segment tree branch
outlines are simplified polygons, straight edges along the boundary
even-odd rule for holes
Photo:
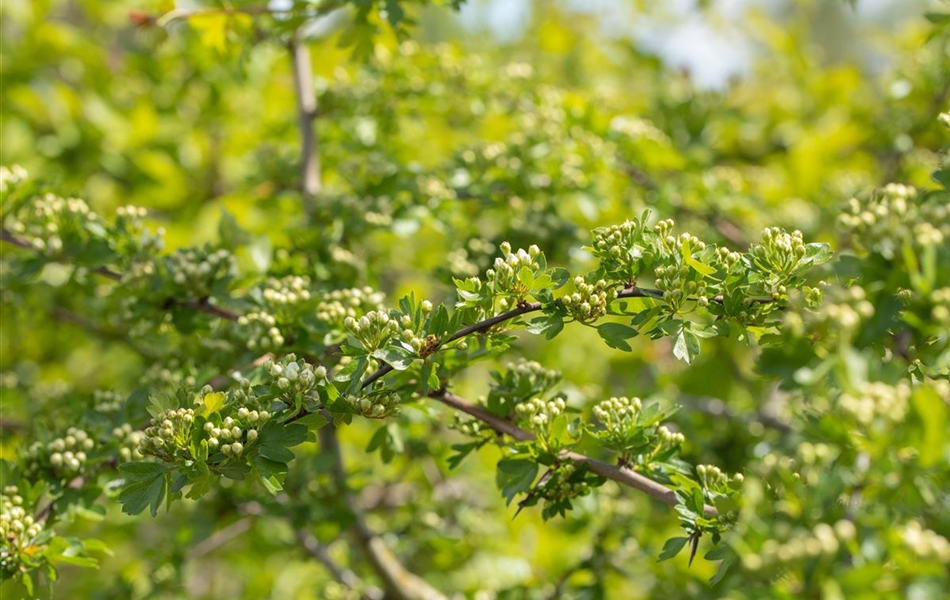
[[[295,35],[288,44],[292,59],[293,76],[298,112],[298,125],[301,137],[301,188],[308,211],[312,212],[315,198],[320,192],[322,187],[320,161],[318,145],[314,128],[317,108],[313,81],[311,60],[309,47],[299,41]]]
[[[601,461],[573,451],[562,451],[561,459],[584,465],[592,472],[621,484],[638,490],[670,506],[676,506],[679,502],[674,491],[628,468]],[[429,393],[430,397],[454,409],[469,415],[487,424],[498,433],[508,435],[519,441],[530,441],[535,439],[534,435],[508,420],[491,413],[487,410],[447,391],[438,391]],[[705,512],[707,516],[713,517],[718,515],[718,511],[710,505],[705,505]]]
[[[342,495],[346,504],[352,508],[354,516],[353,532],[375,573],[380,577],[387,592],[395,600],[448,600],[445,596],[422,579],[406,569],[378,535],[370,529],[362,515],[358,511],[350,489],[335,428],[332,421],[319,430],[322,450],[332,456],[332,476]]]

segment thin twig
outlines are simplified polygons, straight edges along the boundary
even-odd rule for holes
[[[560,459],[571,461],[579,465],[586,465],[591,472],[642,492],[671,506],[676,506],[679,502],[674,491],[628,468],[601,461],[573,451],[562,451]],[[519,441],[530,441],[535,439],[535,435],[523,429],[510,421],[492,413],[485,409],[447,391],[430,392],[430,397],[448,406],[484,422],[497,432],[507,435]],[[717,516],[718,512],[713,506],[705,505],[705,515],[712,517]]]
[[[188,551],[187,556],[188,560],[196,560],[210,553],[250,530],[253,525],[253,520],[249,517],[244,517],[218,530],[208,538],[196,545]]]

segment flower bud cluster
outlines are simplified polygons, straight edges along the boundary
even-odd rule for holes
[[[743,482],[744,478],[743,474],[738,473],[730,477],[715,465],[709,465],[701,464],[696,466],[696,473],[700,483],[704,489],[716,491],[725,491],[728,487],[730,483],[739,483]]]
[[[165,266],[170,277],[175,284],[185,288],[191,295],[201,298],[210,296],[215,283],[220,280],[233,278],[237,273],[237,266],[234,256],[228,251],[224,249],[213,251],[207,248],[182,248],[170,255],[165,257]]]
[[[0,192],[5,192],[17,186],[29,178],[28,172],[21,165],[13,165],[9,167],[5,166],[0,166]]]
[[[515,410],[519,417],[527,424],[528,428],[538,432],[546,431],[553,421],[566,410],[566,403],[563,397],[557,397],[546,401],[540,398],[536,397],[516,405]]]
[[[400,333],[399,323],[395,320],[390,318],[386,312],[374,310],[358,318],[346,317],[343,324],[346,328],[369,352],[384,347],[392,336]]]
[[[686,301],[695,300],[699,306],[704,307],[710,303],[707,294],[708,283],[696,273],[689,265],[681,264],[679,265],[657,266],[655,270],[655,284],[657,288],[663,291],[663,301],[670,303],[677,311]]]
[[[385,418],[398,412],[400,404],[400,397],[396,392],[388,391],[368,396],[351,395],[347,397],[347,402],[356,413],[364,417],[380,419]]]
[[[190,449],[191,437],[191,431],[195,418],[195,410],[188,408],[177,408],[164,411],[151,419],[151,425],[144,431],[145,436],[141,438],[138,448],[139,453],[154,455],[166,460],[173,460],[178,458],[187,459],[192,458]]]
[[[642,408],[642,403],[639,398],[617,397],[612,397],[597,404],[593,409],[594,416],[603,424],[608,435],[615,435],[624,436],[630,427],[637,425]]]
[[[528,250],[520,249],[513,252],[510,243],[506,241],[499,245],[503,256],[495,259],[492,267],[486,271],[486,276],[493,291],[497,294],[510,294],[514,296],[514,304],[510,304],[505,297],[499,299],[499,309],[504,310],[513,308],[531,291],[521,281],[519,275],[522,269],[526,269],[537,275],[544,267],[544,258],[538,246],[532,244]]]
[[[275,278],[268,279],[261,292],[261,296],[271,309],[277,312],[288,312],[293,313],[295,308],[306,303],[311,299],[310,284],[309,278],[292,275],[289,275],[279,279]]]
[[[24,458],[24,473],[31,478],[42,473],[52,473],[55,478],[65,479],[74,477],[82,473],[87,462],[87,453],[95,447],[95,440],[85,431],[71,426],[64,435],[45,443],[35,442],[26,450]]]
[[[741,263],[742,257],[741,253],[732,251],[725,247],[718,247],[716,251],[716,255],[720,263],[724,266],[726,271],[729,272],[736,268]]]
[[[136,460],[141,460],[145,456],[138,450],[147,434],[143,431],[133,429],[129,423],[125,423],[113,429],[112,435],[120,444],[118,451],[119,457],[121,462],[128,462]]]
[[[23,553],[30,557],[36,554],[37,539],[44,530],[43,522],[37,522],[23,505],[24,500],[16,486],[5,486],[0,497],[0,573],[14,574],[20,569]]]
[[[550,479],[538,488],[540,496],[550,502],[563,502],[589,494],[591,490],[590,484],[578,472],[574,463],[568,462],[560,464],[552,470]]]
[[[772,539],[765,540],[758,552],[750,552],[743,555],[741,559],[743,567],[750,571],[775,568],[790,563],[835,555],[843,544],[847,544],[856,537],[856,529],[853,523],[847,520],[841,520],[832,525],[825,523],[818,523],[811,529],[802,529],[795,531],[791,537],[783,542]]]
[[[424,328],[425,322],[434,307],[430,300],[425,300],[420,303],[420,322],[416,323],[412,316],[407,314],[402,315],[398,320],[398,324],[402,329],[397,332],[396,337],[411,348],[415,354],[420,356],[427,355],[438,342],[436,336],[432,335],[426,335],[424,331],[416,331]]]
[[[249,445],[257,441],[259,434],[259,429],[270,419],[271,415],[268,411],[249,410],[245,407],[240,407],[236,413],[236,418],[229,416],[224,418],[219,424],[211,421],[204,423],[203,429],[207,437],[208,448],[212,452],[219,451],[226,456],[238,458],[243,454]]]
[[[950,327],[950,287],[944,287],[932,291],[929,296],[929,300],[931,305],[931,317],[936,324],[940,324],[946,327]]]
[[[253,311],[240,316],[236,322],[239,326],[247,329],[247,349],[255,351],[270,351],[278,349],[284,345],[285,337],[277,326],[277,321],[273,314],[263,311]]]
[[[342,329],[344,320],[348,318],[358,318],[371,311],[383,311],[385,296],[382,292],[376,291],[369,287],[334,290],[320,297],[316,310],[317,319],[332,329]]]
[[[754,258],[753,267],[765,272],[766,277],[761,281],[766,293],[770,294],[774,300],[779,300],[787,294],[785,283],[787,279],[798,271],[807,252],[807,247],[804,242],[802,232],[797,230],[790,233],[777,227],[770,227],[763,230],[761,243],[753,244],[750,251]]]
[[[30,210],[26,211],[19,220],[14,220],[9,226],[10,230],[26,237],[35,250],[50,255],[57,255],[63,251],[64,246],[80,243],[89,237],[93,231],[105,231],[101,218],[89,208],[84,200],[73,198],[64,199],[53,194],[46,194],[35,199]]]
[[[874,306],[867,298],[866,290],[860,286],[853,286],[844,291],[833,288],[828,302],[822,302],[822,290],[809,287],[805,301],[810,305],[816,306],[817,310],[807,311],[789,311],[784,316],[785,329],[796,336],[814,335],[817,331],[825,331],[830,335],[845,335],[853,333],[874,316],[875,310]]]
[[[616,289],[608,286],[607,282],[602,279],[591,284],[586,282],[583,277],[577,276],[574,280],[575,291],[571,294],[561,297],[558,301],[570,317],[581,323],[590,323],[596,321],[606,315],[609,303],[616,299],[617,295]]]
[[[297,359],[295,354],[290,353],[278,361],[267,360],[262,366],[272,379],[272,386],[278,394],[293,397],[298,397],[308,394],[319,382],[327,380],[327,370],[324,366],[315,367],[302,359]]]
[[[950,563],[950,540],[930,529],[926,529],[914,519],[901,528],[901,538],[908,548],[920,558],[925,559],[935,558],[940,562],[945,564]]]
[[[899,257],[905,240],[910,239],[919,247],[942,245],[950,238],[950,204],[945,197],[934,195],[929,197],[919,196],[915,188],[901,184],[892,183],[864,198],[853,198],[848,202],[838,220],[838,225],[848,234],[851,244],[859,250],[879,253],[887,259]]]
[[[639,273],[644,247],[644,225],[639,218],[619,224],[595,230],[593,242],[589,249],[600,262],[600,270],[606,275],[612,279],[626,282],[633,281]]]
[[[156,362],[147,369],[141,381],[142,387],[146,389],[161,390],[178,387],[193,388],[197,385],[193,367],[183,367],[178,359],[173,358],[163,362]]]
[[[93,402],[94,410],[98,413],[109,413],[119,411],[124,403],[125,397],[117,391],[113,390],[95,390],[93,393]]]
[[[910,387],[906,382],[902,381],[895,385],[891,385],[881,382],[866,382],[858,391],[843,393],[838,400],[839,406],[845,411],[849,413],[861,424],[867,427],[876,422],[881,423],[889,433],[890,429],[885,423],[897,423],[902,421],[908,412],[911,393]]]

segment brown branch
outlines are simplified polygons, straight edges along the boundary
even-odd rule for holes
[[[389,597],[395,600],[447,600],[445,596],[421,578],[407,570],[379,536],[371,530],[358,510],[348,483],[348,478],[344,465],[335,426],[330,422],[319,430],[321,449],[332,457],[332,476],[343,497],[345,504],[351,507],[354,517],[353,532],[373,570],[381,579]]]
[[[312,211],[315,197],[320,193],[322,185],[319,150],[314,127],[317,113],[316,97],[314,89],[310,51],[308,46],[299,42],[296,36],[287,44],[292,56],[293,77],[298,115],[298,125],[301,137],[301,188],[307,208]]]
[[[585,465],[591,472],[624,485],[638,490],[673,507],[679,503],[674,491],[655,481],[628,468],[601,461],[573,451],[562,451],[560,459],[571,461],[579,465]],[[454,409],[469,415],[487,424],[499,433],[507,435],[519,441],[530,441],[536,439],[534,435],[508,420],[491,413],[487,410],[447,391],[430,392],[430,397]],[[705,505],[705,515],[712,517],[717,516],[718,512],[713,506]]]
[[[196,545],[187,552],[187,560],[196,560],[210,553],[250,530],[254,523],[251,517],[244,517],[218,530],[208,538]]]
[[[164,304],[165,308],[181,307],[236,322],[240,315],[233,311],[211,304],[208,298],[185,300],[170,297]],[[0,240],[25,249],[37,251],[28,241],[12,233],[6,229],[0,229]],[[94,273],[115,281],[120,281],[124,278],[122,274],[104,266],[99,266],[91,269]],[[46,257],[52,262],[61,262],[55,257]]]

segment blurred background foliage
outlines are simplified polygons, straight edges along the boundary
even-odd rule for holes
[[[468,2],[459,15],[439,7],[406,7],[417,22],[406,37],[384,28],[372,40],[341,48],[340,37],[354,34],[336,14],[305,28],[315,76],[323,186],[308,213],[299,190],[299,134],[287,38],[300,22],[235,14],[175,20],[160,28],[148,20],[174,7],[155,0],[7,0],[2,10],[2,163],[22,165],[54,189],[86,199],[101,214],[130,203],[150,209],[149,225],[166,229],[170,248],[214,242],[236,251],[248,281],[268,269],[308,274],[318,287],[375,286],[394,298],[409,293],[452,302],[450,280],[484,271],[503,239],[518,247],[539,244],[550,262],[581,270],[592,263],[582,249],[593,227],[621,222],[647,208],[708,240],[742,250],[767,224],[802,230],[806,240],[839,243],[834,221],[848,198],[894,180],[927,189],[947,134],[933,125],[950,92],[950,41],[922,17],[923,4],[819,1],[674,3],[660,7],[644,2]],[[610,485],[582,500],[568,518],[543,523],[535,509],[511,518],[494,487],[495,450],[486,450],[450,473],[445,461],[458,438],[420,407],[402,412],[404,448],[389,465],[364,451],[377,426],[363,423],[341,432],[359,503],[408,567],[441,588],[480,598],[718,598],[725,593],[707,583],[716,565],[684,557],[656,564],[660,547],[678,529],[674,512]],[[124,517],[111,505],[107,521],[75,524],[76,531],[105,539],[115,552],[98,571],[62,570],[59,594],[71,598],[343,598],[324,570],[301,551],[287,523],[263,516],[216,549],[203,554],[200,541],[241,518],[234,510],[256,492],[225,484],[210,502],[181,504],[156,519]],[[564,372],[571,397],[648,396],[685,405],[672,421],[688,436],[687,458],[739,471],[760,445],[785,435],[777,386],[754,372],[754,349],[731,340],[711,340],[690,368],[673,359],[668,341],[631,340],[634,352],[610,351],[592,330],[578,328],[550,343],[524,337],[518,352]],[[25,420],[100,389],[134,391],[147,364],[135,350],[108,341],[124,334],[105,327],[90,337],[89,323],[108,323],[108,306],[81,323],[57,321],[55,307],[85,307],[50,270],[29,290],[5,277],[2,310],[3,419]],[[309,444],[288,479],[301,501],[290,510],[322,540],[335,541],[346,527],[345,511],[320,496],[327,466]],[[173,337],[153,349],[173,372],[180,367],[175,344],[194,348],[195,341]],[[486,392],[488,367],[473,369],[457,389],[473,398]],[[330,544],[334,555],[347,564],[357,552],[344,541]],[[4,433],[3,456],[15,454],[17,435]],[[738,53],[741,66],[730,75],[728,59]],[[734,41],[725,51],[708,39]]]

